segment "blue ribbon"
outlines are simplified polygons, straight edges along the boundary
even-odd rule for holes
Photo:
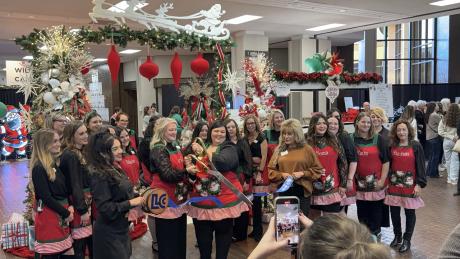
[[[289,176],[283,183],[281,187],[280,188],[276,190],[276,193],[280,192],[284,192],[291,188],[294,182],[294,180],[292,176]],[[260,197],[264,196],[268,196],[269,194],[265,192],[261,192],[259,193],[253,193],[254,196],[260,196]]]
[[[172,199],[168,199],[168,207],[173,208],[179,208],[192,203],[196,203],[208,200],[213,201],[219,208],[224,206],[220,200],[215,196],[204,196],[202,197],[193,197],[191,198],[185,202],[179,205],[176,204]]]

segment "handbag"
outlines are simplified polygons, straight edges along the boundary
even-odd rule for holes
[[[454,147],[453,146],[452,151],[459,153],[460,153],[460,139],[456,141]]]

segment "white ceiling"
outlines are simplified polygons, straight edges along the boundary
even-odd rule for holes
[[[228,19],[247,14],[263,16],[260,20],[238,25],[227,25],[232,32],[244,30],[257,31],[264,31],[269,38],[270,43],[285,42],[293,36],[301,34],[331,39],[334,45],[348,44],[361,39],[363,33],[356,33],[362,30],[380,25],[437,16],[460,13],[460,4],[443,7],[429,5],[433,0],[313,0],[306,1],[300,0],[223,0],[219,1],[203,0],[178,0],[173,1],[175,9],[169,12],[174,15],[183,16],[208,9],[215,3],[220,3],[226,12],[222,19]],[[33,28],[42,28],[62,24],[75,27],[92,25],[88,13],[92,8],[91,0],[0,0],[0,69],[2,65],[2,60],[20,58],[26,54],[11,40],[21,35],[30,33]],[[331,23],[343,23],[347,26],[315,34],[308,33],[305,29]],[[95,46],[91,45],[91,51],[95,57],[105,57],[108,48],[104,45]],[[163,1],[155,0],[145,0],[150,4],[142,10],[151,13],[158,8]],[[135,44],[129,44],[131,48],[140,47]],[[143,28],[135,24],[130,24],[131,27]],[[145,54],[145,50],[135,55],[140,56]],[[107,0],[107,2],[114,3],[118,0]],[[282,43],[273,46],[284,46]],[[154,54],[163,54],[166,52],[159,52]]]

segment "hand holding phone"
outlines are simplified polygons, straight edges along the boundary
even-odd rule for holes
[[[298,198],[294,196],[287,196],[283,197],[279,197],[275,199],[275,235],[277,242],[278,240],[287,239],[290,246],[296,246],[299,242],[300,227],[299,222],[299,207],[300,203]]]

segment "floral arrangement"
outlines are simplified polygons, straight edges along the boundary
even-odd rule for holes
[[[244,59],[243,68],[246,73],[246,81],[252,84],[253,88],[251,87],[247,87],[247,95],[256,95],[260,97],[266,94],[265,93],[270,91],[274,82],[273,73],[273,65],[268,60],[264,53],[258,53],[257,56]]]
[[[328,73],[322,72],[306,73],[298,72],[274,71],[274,75],[276,80],[288,82],[297,82],[300,84],[315,83],[319,83],[323,84],[327,86],[327,81],[329,77]],[[343,83],[352,84],[356,85],[362,83],[368,83],[377,84],[383,81],[383,77],[377,73],[351,73],[345,72],[340,75],[340,81]]]

